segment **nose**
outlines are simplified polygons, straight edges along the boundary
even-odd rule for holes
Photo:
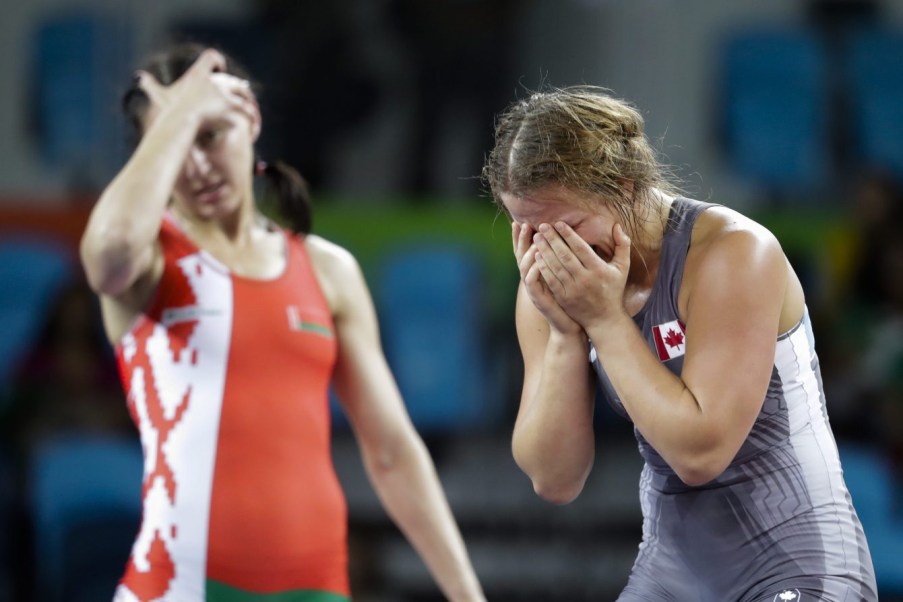
[[[196,146],[193,146],[189,152],[185,164],[185,174],[189,179],[202,178],[208,174],[211,167],[210,162],[205,152]]]

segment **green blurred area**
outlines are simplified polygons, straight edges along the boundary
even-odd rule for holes
[[[369,204],[335,201],[315,206],[313,232],[346,248],[354,254],[372,287],[377,285],[383,263],[392,253],[420,246],[453,245],[482,258],[485,280],[484,299],[489,313],[497,317],[506,314],[513,319],[513,307],[518,276],[512,250],[510,222],[489,200],[483,200],[476,203],[384,204]]]
[[[510,222],[488,198],[472,202],[447,202],[414,203],[405,201],[372,203],[341,199],[330,199],[314,207],[314,232],[345,247],[356,256],[371,286],[377,286],[383,261],[393,252],[418,245],[459,245],[483,258],[486,278],[485,299],[491,314],[497,317],[513,319],[513,307],[518,277],[511,248]],[[773,232],[792,261],[800,260],[818,267],[824,281],[818,292],[830,296],[845,285],[858,240],[858,234],[847,213],[830,204],[823,208],[804,207],[758,210],[748,215]]]

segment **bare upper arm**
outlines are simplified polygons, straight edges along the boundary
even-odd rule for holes
[[[130,328],[134,322],[151,301],[161,281],[164,269],[164,258],[158,241],[157,242],[147,249],[147,266],[131,284],[128,288],[117,294],[109,294],[96,290],[100,299],[101,312],[106,334],[111,344],[116,345]]]
[[[701,411],[708,414],[714,423],[724,426],[732,445],[739,449],[760,410],[772,372],[777,339],[787,296],[788,265],[778,242],[767,230],[747,220],[718,227],[702,245],[686,268],[684,286],[688,286],[684,310],[687,333],[687,346],[681,377],[698,402]]]
[[[358,262],[348,251],[319,237],[309,235],[305,241],[321,287],[333,314],[338,346],[338,358],[332,382],[342,406],[364,445],[387,441],[402,428],[409,427],[406,411],[382,350],[376,313],[370,292]]]

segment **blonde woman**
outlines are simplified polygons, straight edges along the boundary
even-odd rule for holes
[[[513,247],[521,278],[516,307],[516,323],[524,364],[524,383],[512,443],[515,460],[531,479],[538,494],[554,503],[568,503],[580,493],[597,453],[592,423],[594,394],[598,385],[609,402],[632,422],[645,464],[639,481],[644,539],[620,601],[724,601],[877,600],[869,549],[846,488],[829,423],[803,290],[775,237],[762,226],[728,208],[681,197],[668,182],[644,134],[642,117],[634,107],[597,88],[577,87],[538,93],[512,105],[498,118],[495,145],[483,169],[494,198],[512,221]]]

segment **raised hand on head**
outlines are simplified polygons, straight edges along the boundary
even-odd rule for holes
[[[170,85],[161,84],[150,72],[138,71],[136,75],[138,86],[148,99],[149,105],[144,124],[146,130],[160,115],[169,110],[174,110],[195,116],[203,123],[225,119],[236,113],[248,119],[257,135],[260,124],[260,111],[249,82],[226,72],[226,59],[221,53],[213,49],[206,49],[185,73]]]

